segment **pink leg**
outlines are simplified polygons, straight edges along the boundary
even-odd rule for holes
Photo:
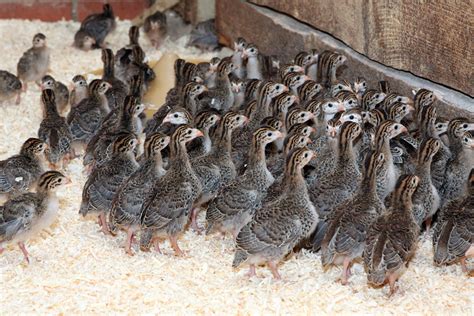
[[[390,274],[388,278],[390,288],[389,297],[391,297],[397,292],[398,288],[398,286],[396,284],[397,278],[398,278],[396,274]]]
[[[196,232],[200,235],[201,234],[203,229],[198,226],[197,221],[197,215],[199,212],[200,208],[198,207],[194,207],[191,212],[191,226],[195,232]]]
[[[176,256],[180,256],[181,257],[185,255],[183,251],[179,248],[177,241],[177,236],[170,236],[169,238],[171,246],[172,247],[174,251]]]
[[[281,276],[278,271],[276,263],[271,261],[267,263],[271,271],[274,278],[278,280],[281,280]]]
[[[256,268],[254,264],[252,264],[249,266],[249,270],[247,274],[246,275],[247,277],[252,278],[252,277],[256,277]]]
[[[30,262],[29,257],[29,255],[23,242],[18,242],[18,245],[22,252],[26,261],[29,265]]]
[[[27,82],[22,82],[22,91],[25,92],[27,91],[27,86],[28,88]]]
[[[154,239],[153,244],[154,242],[155,251],[159,253],[160,254],[162,254],[159,244],[159,239],[155,238],[157,239]]]
[[[341,284],[343,285],[347,285],[348,283],[348,278],[350,277],[351,273],[350,269],[351,261],[348,257],[345,257],[343,263],[343,268],[341,278]]]
[[[16,105],[19,105],[21,101],[21,93],[20,91],[17,95],[15,102]]]
[[[99,222],[101,227],[101,231],[106,235],[109,235],[110,233],[107,223],[107,221],[104,213],[100,213],[99,218]]]
[[[2,254],[3,253],[5,249],[2,247],[0,247],[0,254]]]
[[[125,251],[128,255],[133,256],[134,254],[131,248],[132,240],[134,236],[134,234],[133,230],[129,228],[127,231],[127,234],[125,247]]]
[[[460,259],[461,266],[462,270],[462,272],[467,273],[468,271],[467,265],[466,262],[466,257],[464,257]]]

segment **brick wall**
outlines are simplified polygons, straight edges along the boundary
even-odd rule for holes
[[[63,19],[69,20],[72,19],[72,0],[0,0],[0,19],[37,19],[45,21],[55,21]],[[149,0],[112,0],[108,1],[92,0],[78,0],[77,13],[79,20],[83,19],[88,15],[94,12],[100,12],[103,5],[106,1],[111,4],[116,15],[122,19],[133,19],[143,11],[149,4]]]

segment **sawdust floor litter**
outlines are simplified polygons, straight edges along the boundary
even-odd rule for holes
[[[125,237],[123,233],[114,239],[98,232],[98,226],[93,220],[85,220],[78,215],[82,187],[86,179],[82,173],[82,161],[76,159],[64,171],[73,179],[73,185],[60,192],[60,210],[58,219],[52,227],[26,244],[31,256],[31,265],[25,264],[19,248],[11,245],[0,257],[0,298],[1,314],[85,314],[108,313],[139,314],[143,313],[180,314],[293,314],[297,315],[348,313],[369,314],[457,314],[474,315],[474,282],[463,274],[459,265],[439,268],[433,266],[431,241],[425,236],[421,237],[416,255],[400,282],[400,293],[387,300],[388,288],[375,289],[368,286],[363,268],[359,263],[354,266],[350,285],[344,287],[335,281],[340,273],[340,268],[333,268],[326,272],[322,271],[319,255],[305,252],[281,265],[282,281],[274,281],[266,268],[257,268],[258,278],[248,279],[244,268],[236,271],[231,268],[233,253],[233,242],[229,239],[222,240],[215,236],[200,236],[188,230],[180,240],[180,245],[187,253],[185,258],[174,257],[168,243],[163,245],[164,254],[138,252],[132,257],[125,254],[122,245]],[[46,34],[52,52],[51,74],[61,81],[69,83],[73,75],[101,67],[100,51],[82,52],[70,47],[78,23],[68,22],[46,23],[35,21],[3,20],[0,24],[0,37],[2,41],[0,48],[0,68],[16,73],[16,64],[22,53],[30,46],[33,35],[38,32]],[[15,106],[13,100],[0,106],[0,160],[17,153],[25,138],[36,136],[41,119],[39,88],[31,84],[20,106]],[[182,56],[211,58],[209,54],[202,55],[198,50],[184,48],[185,38],[168,43],[162,48]],[[127,43],[127,32],[130,22],[120,20],[116,31],[108,39],[114,51]],[[159,59],[163,51],[155,51],[143,40],[143,45],[150,59]]]

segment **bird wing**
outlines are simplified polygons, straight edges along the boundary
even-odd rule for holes
[[[27,199],[17,199],[6,205],[3,214],[4,218],[4,222],[0,223],[0,242],[8,241],[13,239],[15,235],[22,231],[27,229],[32,223],[35,217],[36,201],[34,198],[29,200]]]
[[[166,184],[162,181],[159,182],[164,185],[157,190],[149,202],[144,205],[144,212],[142,218],[142,224],[146,227],[153,227],[159,229],[164,227],[172,221],[182,216],[187,216],[195,198],[195,189],[190,181],[183,181],[178,187],[167,182]]]
[[[238,248],[245,250],[248,254],[256,254],[270,248],[284,248],[289,245],[294,245],[301,236],[303,226],[301,221],[297,214],[281,212],[282,204],[275,204],[271,207],[258,210],[251,222],[244,227],[238,235],[236,240]]]

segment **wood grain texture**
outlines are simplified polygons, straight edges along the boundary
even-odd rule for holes
[[[242,1],[228,0],[218,0],[216,4],[216,24],[219,34],[231,43],[239,36],[246,38],[249,42],[257,43],[260,50],[265,54],[278,56],[282,62],[289,62],[299,51],[314,48],[319,51],[328,50],[338,51],[347,56],[346,67],[342,67],[342,79],[355,80],[358,76],[362,76],[368,81],[369,86],[376,87],[379,80],[389,80],[394,91],[410,96],[412,89],[421,87],[438,91],[446,100],[438,101],[438,107],[440,115],[451,117],[463,115],[474,119],[474,108],[472,99],[460,93],[420,79],[403,72],[393,70],[358,54],[354,50],[331,37],[286,15]],[[389,40],[376,44],[390,47],[392,51],[399,48]]]
[[[341,40],[354,49],[370,58],[389,66],[400,69],[459,90],[474,97],[474,66],[473,48],[474,5],[471,0],[434,0],[430,1],[420,0],[345,0],[339,1],[317,0],[250,0],[250,2],[285,13],[318,29],[328,33]]]

